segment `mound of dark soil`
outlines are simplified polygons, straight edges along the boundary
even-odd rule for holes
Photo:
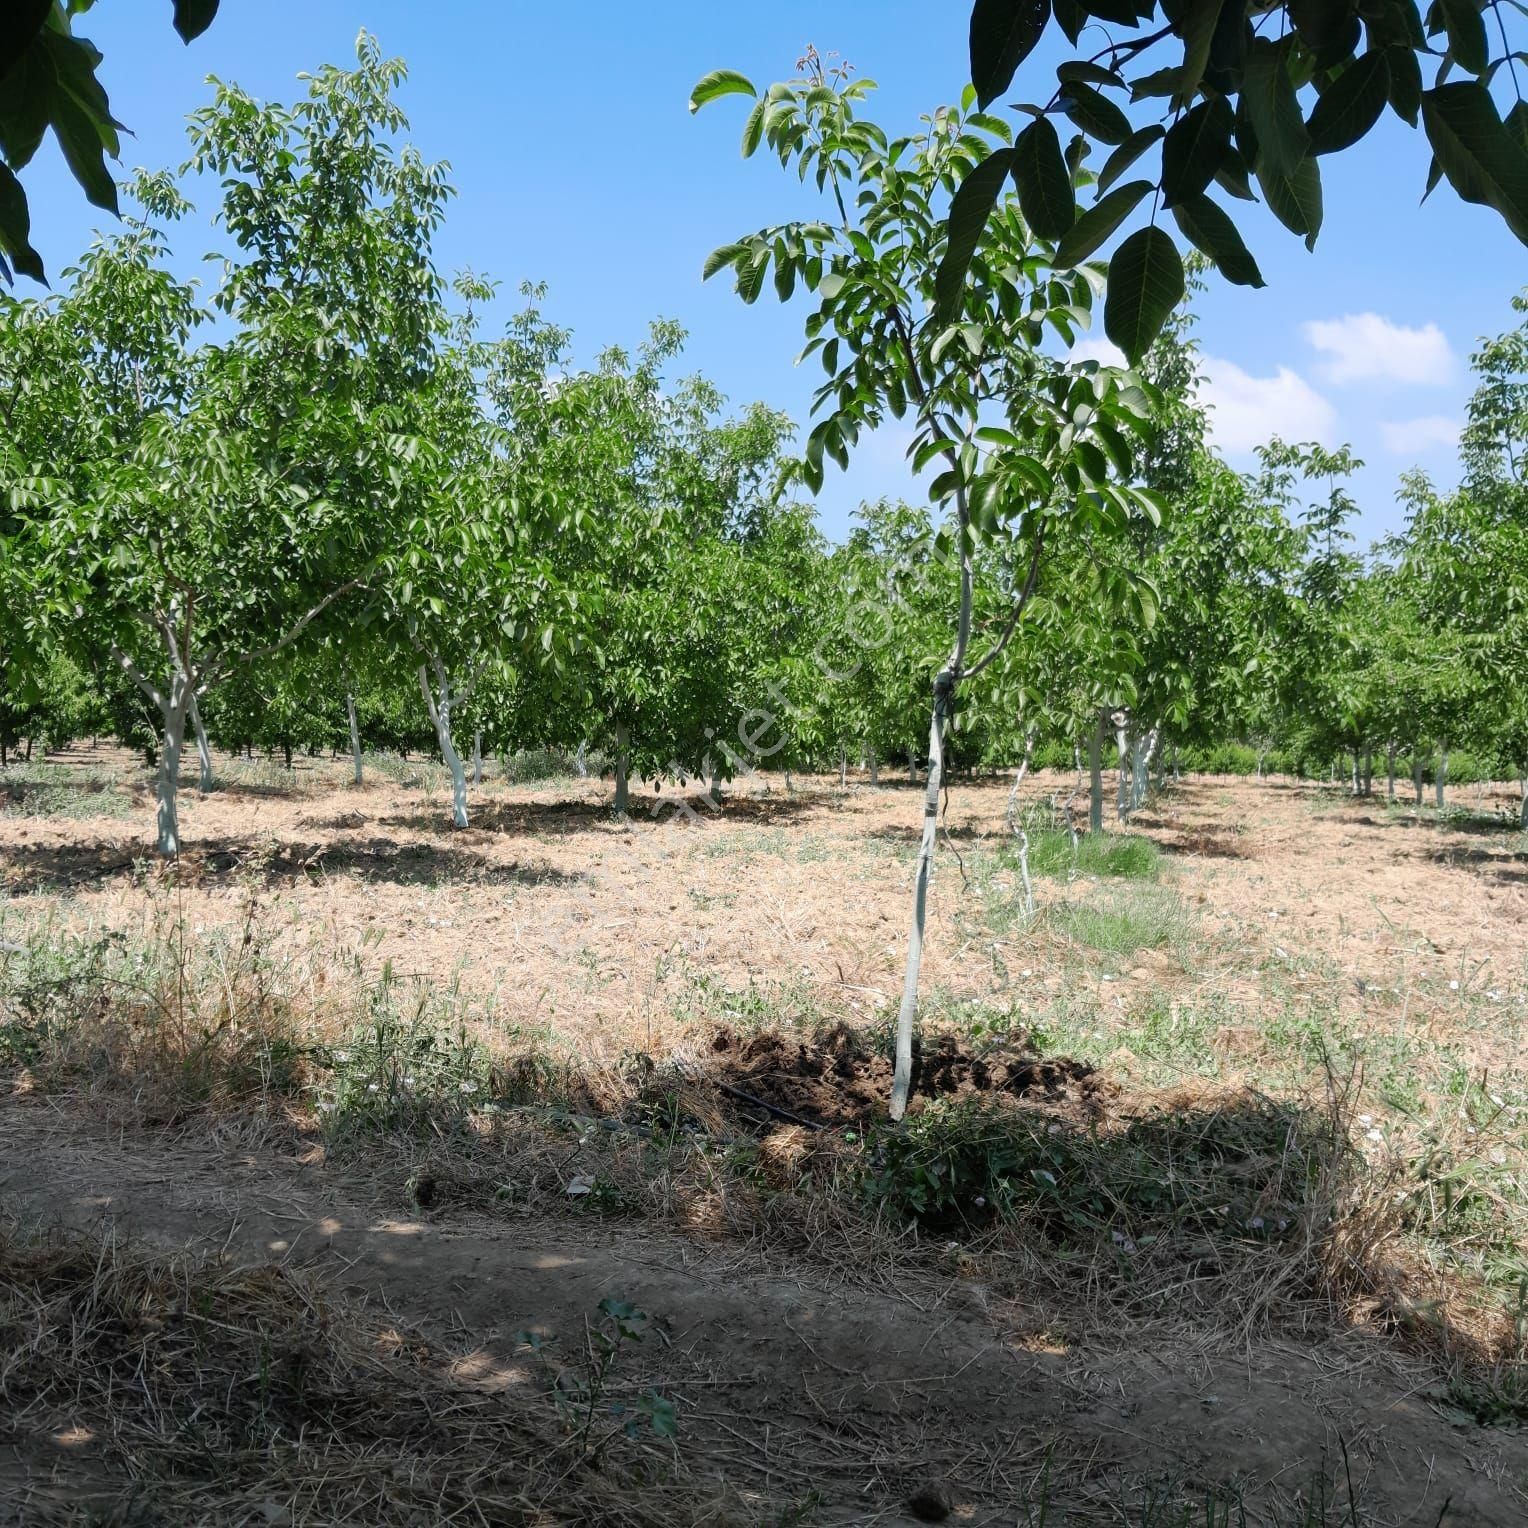
[[[726,1090],[821,1126],[836,1127],[884,1117],[892,1086],[893,1064],[889,1057],[871,1047],[865,1034],[841,1024],[812,1041],[771,1031],[743,1037],[724,1027],[715,1037],[710,1070],[713,1081]],[[1091,1065],[1066,1058],[1044,1058],[1019,1050],[978,1055],[962,1047],[954,1036],[945,1035],[915,1048],[911,1112],[936,1099],[994,1095],[1039,1099],[1056,1104],[1084,1104],[1100,1091],[1101,1083]]]

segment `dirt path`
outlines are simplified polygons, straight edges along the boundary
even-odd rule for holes
[[[785,1266],[733,1246],[702,1243],[648,1228],[579,1220],[499,1220],[462,1212],[409,1217],[401,1186],[353,1179],[322,1160],[116,1131],[45,1103],[13,1098],[0,1106],[0,1211],[29,1223],[108,1228],[147,1244],[254,1262],[299,1263],[367,1304],[380,1326],[401,1321],[453,1356],[462,1382],[517,1390],[532,1382],[514,1339],[522,1327],[572,1336],[604,1295],[631,1299],[659,1322],[666,1341],[644,1346],[625,1382],[659,1386],[680,1405],[680,1448],[693,1471],[720,1475],[781,1507],[818,1498],[810,1522],[872,1524],[911,1523],[905,1504],[923,1486],[947,1489],[961,1523],[1008,1524],[1047,1462],[1052,1495],[1082,1522],[1116,1522],[1149,1481],[1240,1482],[1255,1499],[1295,1498],[1320,1472],[1338,1473],[1345,1444],[1367,1523],[1518,1526],[1528,1518],[1528,1439],[1448,1425],[1375,1345],[1357,1337],[1315,1352],[1280,1343],[1229,1355],[1205,1331],[1165,1326],[1121,1353],[1104,1332],[1069,1349],[1026,1339],[1024,1313],[960,1278],[902,1291],[830,1277],[810,1260]],[[7,1438],[14,1459],[46,1457],[46,1440]]]

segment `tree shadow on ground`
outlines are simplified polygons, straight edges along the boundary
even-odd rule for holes
[[[1516,836],[1521,832],[1516,814],[1484,811],[1451,810],[1439,817],[1435,808],[1425,807],[1419,811],[1407,803],[1382,816],[1366,815],[1348,819],[1355,825],[1379,828],[1395,828],[1413,831],[1420,828],[1471,836],[1491,837]]]
[[[1445,845],[1427,848],[1421,857],[1436,865],[1452,868],[1462,868],[1482,873],[1507,884],[1528,885],[1528,851],[1505,850],[1497,852],[1482,848],[1450,846]]]
[[[710,805],[701,797],[677,792],[658,796],[634,796],[626,825],[634,832],[679,822],[687,826],[712,827],[781,825],[798,820],[821,802],[812,798],[758,797],[724,797],[720,807]],[[622,826],[609,802],[569,797],[556,802],[484,801],[469,803],[471,823],[465,834],[560,836]],[[452,834],[449,805],[385,814],[369,820],[379,827],[433,835]],[[324,820],[312,819],[310,826],[336,829],[355,828],[358,814],[351,813]]]
[[[469,849],[405,842],[380,835],[363,841],[350,840],[325,844],[223,839],[190,845],[175,862],[160,861],[144,846],[129,847],[122,844],[10,845],[0,853],[0,883],[11,896],[70,890],[115,878],[139,874],[188,884],[231,883],[276,886],[335,875],[402,885],[568,885],[588,880],[582,872],[568,873],[543,864],[501,863]]]
[[[1166,829],[1166,825],[1137,817],[1133,825],[1156,828],[1163,833],[1154,840],[1164,854],[1187,857],[1238,860],[1255,860],[1256,855],[1243,846],[1234,832],[1223,832],[1204,827],[1182,830],[1175,833]]]

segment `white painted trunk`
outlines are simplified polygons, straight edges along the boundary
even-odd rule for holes
[[[869,782],[872,787],[879,786],[879,762],[877,754],[874,748],[869,748],[867,752],[867,761]]]
[[[629,792],[629,728],[624,724],[617,724],[616,731],[615,787],[615,810],[618,815],[625,816],[628,810]]]
[[[576,773],[580,779],[587,779],[589,774],[586,751],[586,745],[585,741],[580,741],[574,760]]]
[[[347,693],[346,705],[353,765],[353,784],[358,787],[363,784],[363,760],[357,712],[353,696]]]
[[[438,699],[432,692],[427,669],[422,663],[419,669],[419,681],[429,714],[434,725],[442,758],[451,775],[453,790],[453,821],[456,828],[463,829],[469,826],[466,772],[451,735],[451,710],[449,689],[444,686]]]
[[[912,1049],[918,986],[926,920],[928,886],[931,879],[937,831],[938,805],[943,769],[944,733],[953,684],[953,678],[946,672],[936,681],[930,728],[929,763],[919,855],[915,875],[912,919],[910,927],[902,998],[898,1018],[894,1075],[890,1112],[893,1122],[903,1118],[911,1091],[912,1073]]]
[[[167,700],[161,711],[163,722],[159,760],[155,781],[156,807],[156,849],[161,856],[169,858],[178,856],[180,845],[178,825],[178,782],[190,696],[190,686],[184,675],[176,675],[171,678]]]
[[[1103,827],[1103,787],[1102,756],[1107,710],[1100,710],[1089,747],[1090,796],[1089,830],[1095,833],[1101,832]]]
[[[1112,713],[1117,758],[1116,817],[1118,823],[1122,825],[1127,821],[1130,808],[1130,721],[1127,713],[1121,710]]]
[[[194,689],[189,689],[188,711],[195,735],[199,765],[199,792],[204,795],[210,793],[214,787],[214,776],[212,756],[207,736],[200,714],[199,707]]]
[[[910,783],[917,783],[917,773],[915,755],[915,749],[910,745],[907,750],[907,755],[908,775]]]
[[[1449,755],[1447,737],[1440,740],[1438,765],[1435,777],[1435,793],[1436,805],[1439,810],[1445,810]]]

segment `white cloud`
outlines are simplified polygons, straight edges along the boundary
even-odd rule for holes
[[[1417,329],[1399,325],[1371,311],[1330,320],[1312,320],[1301,326],[1309,344],[1328,358],[1321,364],[1321,373],[1329,382],[1340,383],[1373,380],[1422,385],[1449,382],[1456,364],[1447,338],[1434,322]]]
[[[1078,362],[1092,360],[1110,366],[1124,368],[1128,364],[1124,353],[1103,334],[1083,336],[1071,349],[1067,359]]]
[[[1396,455],[1416,455],[1438,448],[1455,449],[1458,445],[1463,425],[1458,419],[1441,415],[1430,415],[1406,421],[1385,421],[1380,424],[1380,433],[1386,448]]]
[[[1289,442],[1316,441],[1329,445],[1335,443],[1339,418],[1330,402],[1292,369],[1280,366],[1273,376],[1256,377],[1229,360],[1207,355],[1200,357],[1201,385],[1199,400],[1209,411],[1211,443],[1229,455],[1245,455],[1277,435]]]

